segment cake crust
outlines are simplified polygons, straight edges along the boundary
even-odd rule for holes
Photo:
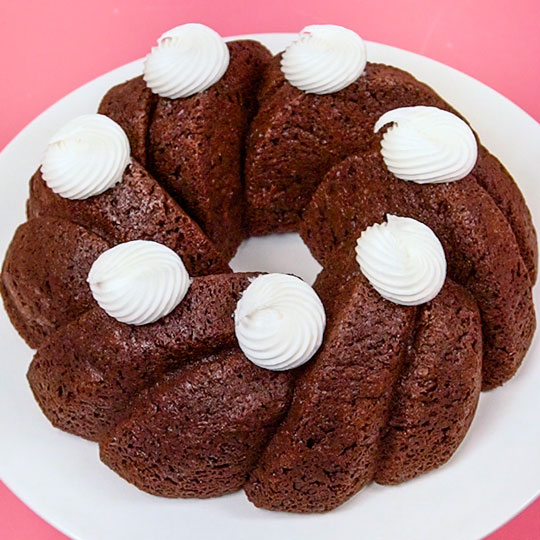
[[[86,228],[101,237],[111,245],[141,239],[162,243],[177,253],[182,259],[190,275],[195,276],[228,272],[230,269],[225,259],[199,227],[173,199],[149,174],[138,162],[132,161],[125,171],[121,182],[100,195],[81,200],[70,200],[54,193],[43,180],[40,169],[35,173],[30,182],[30,194],[27,206],[28,217],[53,216],[68,219]]]
[[[421,306],[415,324],[414,338],[406,356],[396,388],[388,422],[381,437],[377,470],[373,480],[380,484],[398,484],[443,465],[449,460],[463,440],[469,428],[475,413],[481,389],[482,379],[482,341],[480,315],[476,303],[467,291],[448,279],[440,294],[425,306]]]
[[[292,372],[273,372],[259,368],[247,360],[238,348],[230,348],[200,358],[182,369],[167,375],[154,386],[139,395],[127,413],[100,441],[100,455],[103,462],[123,477],[141,489],[155,495],[170,497],[193,497],[204,498],[218,496],[240,489],[288,407],[292,392]]]
[[[329,321],[321,350],[298,381],[289,413],[268,445],[245,487],[249,500],[257,506],[269,509],[299,512],[323,512],[338,506],[371,481],[376,469],[379,433],[384,427],[391,401],[392,393],[414,324],[415,310],[386,302],[369,285],[362,275],[343,288],[340,295],[343,304],[334,321]]]
[[[30,220],[19,226],[9,247],[3,265],[1,279],[1,290],[5,308],[13,325],[31,348],[36,349],[43,343],[58,329],[85,312],[97,305],[86,283],[86,278],[92,264],[99,255],[110,247],[106,241],[72,222],[57,218],[45,217]]]
[[[99,307],[90,311],[57,332],[36,354],[28,370],[28,379],[36,400],[51,423],[64,430],[92,440],[98,440],[137,393],[158,381],[162,376],[180,366],[205,354],[232,347],[236,344],[232,314],[242,291],[248,286],[250,274],[223,274],[195,278],[186,296],[174,311],[154,323],[141,326],[128,325],[111,318]]]
[[[98,109],[98,113],[108,116],[122,127],[128,137],[132,154],[135,159],[144,166],[147,166],[148,133],[151,120],[158,97],[146,85],[143,76],[139,76],[111,88],[102,99]]]
[[[382,64],[367,63],[365,73],[354,83],[334,94],[320,95],[302,92],[286,81],[280,68],[280,55],[276,55],[267,67],[259,95],[260,104],[259,111],[250,126],[246,148],[246,198],[250,234],[257,235],[279,232],[295,231],[302,227],[302,214],[325,174],[344,159],[352,155],[379,148],[380,134],[374,134],[375,123],[382,114],[394,108],[420,105],[433,106],[450,112],[467,121],[431,88],[400,69]],[[482,187],[487,191],[508,221],[519,245],[520,251],[533,283],[536,279],[538,262],[538,243],[531,216],[520,189],[506,170],[478,141],[479,155],[473,174]]]
[[[270,442],[245,486],[248,498],[257,506],[274,510],[298,512],[325,512],[337,507],[373,480],[382,483],[396,483],[438,467],[447,461],[465,436],[475,410],[481,386],[481,336],[478,311],[475,303],[467,292],[449,281],[433,301],[417,308],[395,305],[379,296],[359,271],[338,286],[331,272],[323,271],[315,286],[325,302],[330,294],[338,299],[331,313],[323,348],[298,381],[289,413]]]

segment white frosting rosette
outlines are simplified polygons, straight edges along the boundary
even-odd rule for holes
[[[420,183],[439,183],[460,180],[469,174],[475,166],[477,158],[477,143],[471,128],[457,116],[449,112],[435,107],[421,106],[396,108],[382,115],[375,124],[374,131],[378,132],[385,125],[392,124],[383,135],[381,146],[381,153],[388,170],[400,179]]]
[[[440,291],[446,279],[446,260],[443,248],[438,238],[428,226],[412,218],[387,215],[387,222],[373,225],[364,230],[357,241],[356,252],[356,259],[363,274],[382,297],[397,304],[406,305],[418,305],[432,300]]]
[[[258,366],[270,370],[281,371],[295,368],[305,363],[315,354],[322,342],[326,320],[324,308],[321,301],[313,289],[306,283],[297,277],[285,274],[274,273],[259,276],[253,280],[238,302],[234,315],[236,336],[241,349],[248,359]]]
[[[111,119],[101,114],[86,114],[73,119],[61,128],[51,139],[46,149],[41,168],[43,179],[52,191],[65,198],[78,200],[101,194],[121,181],[125,169],[131,161],[129,140],[121,127]]]
[[[168,247],[154,241],[137,240],[120,244],[102,253],[93,264],[88,275],[88,282],[93,295],[98,304],[112,317],[122,322],[133,325],[142,325],[154,322],[171,312],[183,299],[191,284],[191,279],[180,257]]]
[[[365,69],[367,58],[365,43],[357,33],[344,27],[333,25],[312,25],[304,28],[301,32],[298,40],[289,45],[282,55],[281,68],[284,75],[290,84],[306,92],[318,94],[327,94],[336,92],[346,87],[358,79]]]
[[[158,40],[157,46],[153,47],[144,62],[144,80],[152,92],[162,97],[173,99],[188,97],[205,90],[220,80],[228,68],[229,62],[229,49],[220,35],[212,29],[202,24],[191,23],[176,27],[164,33]]]

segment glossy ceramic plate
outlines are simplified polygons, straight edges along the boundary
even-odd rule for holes
[[[146,495],[124,481],[99,462],[97,445],[52,428],[32,398],[25,376],[32,354],[12,328],[4,312],[0,309],[0,340],[2,347],[0,366],[0,474],[5,483],[31,508],[67,535],[81,540],[113,539],[254,539],[397,539],[479,539],[507,521],[536,496],[540,487],[540,391],[539,335],[517,376],[504,387],[483,395],[470,433],[449,464],[440,469],[396,487],[370,486],[339,509],[324,515],[290,515],[259,510],[248,503],[243,492],[209,500],[169,500]],[[487,147],[499,157],[520,184],[538,225],[540,222],[540,187],[537,179],[540,169],[540,125],[510,101],[472,78],[432,60],[388,46],[368,42],[368,59],[404,68],[431,85],[469,119]],[[65,122],[80,114],[94,112],[102,96],[113,85],[142,72],[141,60],[111,71],[65,97],[34,120],[0,154],[0,253],[4,253],[17,225],[23,221],[29,178],[37,167],[49,137]],[[284,235],[246,241],[233,261],[234,270],[292,271],[312,282],[319,268],[297,235]],[[285,47],[294,36],[288,34],[253,35],[275,52]],[[540,305],[540,290],[535,288],[536,305]]]

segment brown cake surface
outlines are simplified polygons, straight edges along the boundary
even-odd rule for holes
[[[125,169],[122,181],[100,195],[81,200],[71,200],[56,194],[46,185],[39,169],[30,180],[30,194],[27,207],[29,217],[48,216],[55,216],[67,219],[84,227],[103,238],[111,245],[134,240],[152,240],[163,244],[175,251],[182,259],[190,275],[195,276],[219,273],[230,271],[227,262],[213,244],[197,225],[174,200],[149,174],[141,165],[134,161]]]
[[[140,326],[127,325],[112,318],[99,308],[90,311],[57,332],[51,340],[37,352],[29,368],[28,377],[34,396],[51,422],[62,429],[96,441],[137,392],[156,382],[166,373],[186,362],[203,354],[234,346],[236,341],[232,316],[241,293],[249,283],[249,274],[224,274],[195,278],[186,296],[174,311],[154,323]]]
[[[477,307],[465,291],[449,282],[435,300],[419,308],[399,306],[383,299],[359,272],[336,288],[333,276],[325,270],[316,285],[325,302],[327,292],[338,299],[329,320],[322,349],[298,381],[288,415],[269,444],[245,487],[249,499],[256,505],[268,509],[301,512],[320,512],[330,510],[341,504],[374,479],[384,483],[393,483],[439,466],[448,460],[465,435],[475,409],[480,390],[481,372],[481,335]]]
[[[531,342],[535,327],[535,318],[530,278],[511,227],[492,199],[472,175],[456,182],[423,185],[399,180],[389,173],[378,151],[373,151],[348,159],[328,173],[305,212],[300,231],[312,253],[323,266],[331,265],[337,251],[346,247],[353,253],[355,243],[362,231],[372,224],[383,222],[387,213],[414,218],[429,226],[441,240],[446,254],[450,277],[468,289],[478,303],[482,317],[484,346],[483,387],[488,389],[502,384],[510,378],[518,368]]]
[[[247,359],[238,348],[230,348],[204,357],[182,369],[172,373],[138,396],[125,417],[112,428],[100,442],[100,458],[121,476],[147,492],[168,497],[212,497],[235,491],[241,488],[289,405],[292,392],[291,372],[274,372],[258,368]]]
[[[250,274],[225,274],[195,278],[186,297],[175,310],[155,323],[142,326],[129,326],[109,317],[99,308],[93,309],[60,330],[37,353],[29,368],[28,379],[35,397],[45,414],[54,425],[66,431],[100,442],[101,456],[106,464],[139,487],[153,494],[171,497],[206,497],[220,495],[240,488],[288,407],[292,392],[294,376],[293,372],[279,373],[262,369],[249,362],[237,347],[232,316],[240,295],[249,283]]]
[[[141,75],[111,88],[103,98],[97,111],[111,118],[123,128],[129,140],[132,155],[142,166],[147,166],[147,139],[150,123],[157,99],[157,95],[152,93]]]
[[[294,230],[304,208],[326,171],[349,155],[369,149],[374,143],[373,127],[381,114],[393,108],[420,104],[438,106],[444,103],[431,89],[415,80],[410,74],[389,66],[368,63],[364,75],[338,93],[320,95],[304,92],[287,83],[279,67],[279,55],[265,74],[268,79],[278,82],[264,84],[259,112],[251,125],[246,148],[246,193],[250,230],[252,234],[266,234],[270,232]]]
[[[538,271],[538,241],[530,211],[519,189],[510,175],[496,157],[490,154],[484,147],[480,146],[478,160],[472,174],[477,182],[488,192],[511,226],[520,249],[521,255],[528,270],[531,283],[536,283]]]
[[[71,222],[57,218],[45,217],[33,219],[19,226],[7,251],[3,265],[1,279],[1,289],[5,307],[12,323],[31,348],[37,348],[56,330],[86,311],[97,306],[86,282],[86,278],[93,262],[101,253],[110,247],[105,240]]]
[[[410,348],[407,352],[395,392],[389,419],[381,438],[379,458],[374,480],[380,484],[397,484],[429,471],[447,462],[457,449],[468,431],[475,412],[482,384],[482,340],[480,316],[477,305],[465,289],[448,280],[441,293],[426,305],[420,307],[415,323],[415,331]]]

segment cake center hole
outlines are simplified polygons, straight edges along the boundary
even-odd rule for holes
[[[286,233],[284,234],[277,234],[261,237],[252,237],[243,241],[234,257],[230,261],[231,268],[236,272],[253,272],[286,273],[293,274],[301,278],[312,286],[322,266],[314,259],[305,243],[297,233]]]

